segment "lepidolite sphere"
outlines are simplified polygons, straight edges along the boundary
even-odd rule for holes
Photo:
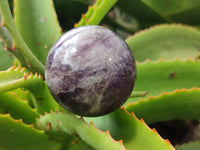
[[[136,71],[135,60],[132,53],[124,41],[120,37],[110,30],[106,28],[98,26],[82,26],[84,27],[75,28],[61,36],[52,47],[47,58],[45,70],[45,75],[46,81],[51,93],[55,99],[62,107],[71,112],[83,116],[98,116],[110,113],[121,106],[128,98],[133,88],[136,76]]]

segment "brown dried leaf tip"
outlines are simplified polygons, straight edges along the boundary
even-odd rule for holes
[[[51,123],[47,123],[46,127],[47,131],[51,130],[52,128],[51,127]]]

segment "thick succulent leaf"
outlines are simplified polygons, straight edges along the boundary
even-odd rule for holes
[[[87,121],[92,120],[97,127],[103,130],[109,130],[111,134],[114,139],[118,140],[122,139],[123,143],[127,150],[135,149],[140,150],[148,150],[146,149],[155,150],[159,149],[166,150],[174,150],[173,146],[172,146],[168,140],[166,140],[162,139],[156,131],[155,129],[151,129],[145,124],[143,120],[138,120],[134,114],[133,113],[129,113],[124,109],[120,109],[110,114],[105,116],[93,118],[86,118]]]
[[[40,85],[41,82],[43,82],[41,75],[35,74],[36,75],[30,74],[25,72],[25,68],[20,67],[22,66],[16,67],[14,66],[5,71],[1,71],[0,74],[0,92],[4,92],[12,90],[23,87],[35,86]],[[32,84],[33,83],[35,84]]]
[[[16,24],[23,38],[32,51],[43,64],[45,64],[45,61],[49,50],[52,45],[61,35],[61,29],[58,23],[52,0],[31,0],[27,1],[21,0],[15,0],[15,7],[14,12],[15,16]]]
[[[0,93],[0,112],[3,113],[9,113],[13,118],[18,119],[22,119],[24,123],[31,124],[35,123],[36,119],[39,115],[38,115],[36,110],[31,108],[30,107],[27,101],[24,101],[20,98],[16,96],[14,92],[9,92],[5,93]]]
[[[186,89],[176,90],[172,92],[168,93],[165,92],[158,96],[151,96],[146,99],[138,101],[139,102],[133,103],[129,103],[127,107],[126,106],[126,110],[130,112],[134,112],[138,118],[143,118],[145,122],[149,124],[152,123],[171,120],[176,119],[181,119],[190,120],[199,119],[200,117],[200,110],[199,112],[200,104],[200,98],[199,100],[200,94],[200,88],[193,88],[188,90]]]
[[[31,108],[35,108],[33,103],[35,98],[34,97],[32,93],[28,90],[24,88],[20,88],[10,91],[9,92],[19,98],[23,101],[29,102],[28,103]]]
[[[176,150],[199,150],[200,148],[200,141],[195,141],[197,142],[184,143],[186,144],[178,145],[176,146]]]
[[[1,67],[0,65],[0,70],[5,70],[14,65],[15,63],[15,65],[19,63],[19,61],[22,65],[24,64],[26,64],[26,65],[23,65],[26,66],[28,64],[25,63],[27,63],[21,53],[20,54],[18,49],[15,49],[15,51],[13,51],[13,41],[11,35],[7,29],[6,27],[2,26],[0,28],[0,37],[1,37],[3,41],[1,42],[0,43],[0,54],[2,57],[2,59],[0,61]],[[17,59],[15,59],[18,58],[18,62]],[[15,57],[13,56],[16,56],[16,58]]]
[[[34,101],[35,108],[36,107],[39,114],[44,114],[44,112],[56,111],[59,110],[58,104],[55,101],[51,95],[48,89],[46,84],[43,79],[43,77],[39,74],[38,76],[37,72],[34,76],[32,73],[26,73],[25,68],[21,68],[21,66],[20,66],[16,68],[15,66],[5,71],[1,71],[0,74],[0,92],[4,92],[19,88],[26,88],[32,92],[35,98]]]
[[[147,5],[145,4],[144,0],[119,0],[118,5],[117,5],[121,10],[125,11],[135,17],[138,21],[140,23],[144,26],[144,24],[153,24],[161,22],[164,22],[166,19],[157,12]]]
[[[61,143],[54,141],[51,139],[45,133],[44,135],[44,131],[38,130],[35,129],[32,125],[28,125],[24,124],[21,120],[15,120],[10,117],[10,115],[1,115],[0,113],[0,149],[7,150],[36,150],[34,149],[41,150],[46,150],[44,149],[52,150],[56,150],[61,148]]]
[[[1,40],[0,45],[0,57],[1,55],[0,64],[0,71],[3,70],[5,70],[12,66],[14,62],[14,56],[13,58],[12,52],[11,54],[8,50],[7,51],[5,47],[7,47],[7,49],[11,48],[12,46],[12,40],[11,36],[8,31],[5,27],[0,27],[0,37],[4,42],[4,44]],[[0,14],[0,22],[1,20],[1,12]]]
[[[12,41],[13,43],[12,38],[8,30],[6,30],[8,29],[2,26],[0,26],[0,37],[1,37],[3,41],[5,46],[9,49],[12,49]]]
[[[5,70],[6,70],[10,67],[13,66],[14,62],[14,58],[12,54],[8,51],[6,51],[3,47],[2,42],[0,42],[0,57],[1,55],[0,64],[0,71]]]
[[[200,1],[198,0],[161,0],[163,1],[155,0],[143,0],[143,4],[144,3],[155,11],[162,16],[169,19],[170,21],[186,23],[191,24],[199,24],[200,22],[198,18],[200,17]]]
[[[1,70],[5,70],[7,69],[13,65],[14,60],[13,56],[10,52],[6,51],[6,48],[3,48],[6,46],[7,48],[12,46],[12,40],[11,36],[8,31],[5,27],[0,27],[0,38],[4,40],[4,44],[3,42],[0,42],[0,57],[1,55],[0,64],[0,72]],[[2,18],[1,17],[1,12],[0,15],[0,23]]]
[[[33,95],[35,99],[34,100],[34,104],[39,114],[45,114],[43,113],[53,111],[57,111],[61,109],[62,109],[54,99],[51,94],[46,84],[46,82],[43,82],[40,86],[32,88],[33,87],[28,88],[31,92]]]
[[[158,23],[162,21],[180,22],[190,24],[199,24],[200,22],[198,18],[200,17],[200,2],[197,0],[189,0],[191,1],[185,0],[161,0],[163,1],[157,0],[131,0],[133,1],[125,0],[120,0],[118,4],[118,5],[122,10],[127,12],[133,16],[136,17],[139,22],[144,26],[145,24],[147,25],[151,23]]]
[[[147,96],[155,96],[159,95],[164,92],[163,91],[167,92],[171,92],[177,89],[187,88],[188,89],[195,87],[200,87],[200,83],[198,82],[200,78],[200,70],[197,68],[200,68],[200,61],[194,61],[189,59],[184,61],[178,60],[168,61],[162,60],[154,62],[150,61],[146,61],[145,63],[137,63],[137,77],[134,89],[136,91],[146,91],[148,92]],[[134,97],[136,98],[129,98],[129,99],[125,105],[129,103],[130,102],[134,102],[139,100],[140,98]]]
[[[91,121],[88,125],[83,119],[76,118],[75,116],[61,112],[57,112],[57,113],[44,114],[46,115],[40,117],[38,120],[37,126],[42,129],[49,133],[53,134],[55,135],[63,133],[61,134],[76,136],[80,137],[83,141],[95,149],[103,150],[112,149],[123,150],[125,149],[121,141],[118,142],[113,139],[110,135],[109,131],[103,132],[96,128],[92,122]]]
[[[103,18],[112,7],[118,0],[97,0],[95,4],[93,6],[89,6],[87,11],[86,14],[83,14],[81,20],[80,19],[79,23],[75,24],[75,27],[77,27],[85,25],[98,25],[101,21]]]
[[[9,92],[14,95],[18,97],[22,100],[24,101],[28,101],[28,99],[32,99],[30,97],[30,92],[28,90],[20,88],[10,91]]]
[[[165,24],[167,25],[162,25],[153,27],[149,29],[142,31],[130,37],[126,40],[127,43],[131,49],[137,61],[143,62],[147,59],[153,60],[157,60],[161,58],[168,59],[166,60],[171,60],[177,57],[181,59],[191,58],[195,58],[200,52],[200,32],[196,29],[192,27],[175,24],[169,25]]]
[[[44,66],[37,58],[32,52],[23,39],[21,35],[14,22],[10,9],[9,5],[8,0],[1,0],[0,3],[0,9],[2,17],[1,25],[2,27],[6,27],[13,40],[11,52],[17,57],[21,64],[21,65],[25,66],[30,69],[30,70],[35,72],[36,71],[41,72],[39,73],[44,74]]]

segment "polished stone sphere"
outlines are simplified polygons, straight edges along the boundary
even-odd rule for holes
[[[106,28],[99,26],[84,26],[70,30],[61,36],[55,43],[50,50],[46,61],[45,72],[45,78],[49,89],[52,95],[59,104],[65,109],[75,114],[83,116],[99,116],[110,113],[118,108],[125,103],[133,89],[136,77],[136,67],[135,60],[131,51],[127,45],[117,34]]]

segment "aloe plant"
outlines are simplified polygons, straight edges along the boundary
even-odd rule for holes
[[[94,149],[105,150],[159,150],[172,150],[176,148],[178,150],[196,150],[200,148],[200,141],[191,142],[180,145],[172,145],[170,141],[161,137],[154,127],[152,130],[149,125],[159,122],[164,122],[176,119],[187,120],[198,120],[200,117],[200,103],[199,99],[200,95],[200,63],[199,59],[200,47],[200,33],[198,29],[200,11],[199,13],[200,2],[197,0],[184,1],[176,0],[165,0],[161,1],[153,0],[134,0],[130,1],[126,0],[96,0],[93,5],[90,0],[86,1],[79,0],[77,3],[85,2],[88,6],[88,11],[84,14],[79,14],[81,18],[79,22],[74,22],[74,28],[85,25],[105,25],[122,36],[129,35],[125,40],[131,49],[137,61],[137,77],[134,90],[131,95],[123,106],[112,113],[99,117],[81,117],[68,112],[59,106],[51,95],[46,84],[44,76],[44,70],[46,58],[51,46],[63,33],[65,29],[62,30],[59,24],[54,5],[53,0],[16,0],[13,2],[14,8],[12,14],[7,0],[0,0],[1,25],[0,30],[0,35],[2,39],[0,43],[0,71],[0,149],[10,150],[17,149],[31,150],[35,149],[66,150],[90,150]]]

